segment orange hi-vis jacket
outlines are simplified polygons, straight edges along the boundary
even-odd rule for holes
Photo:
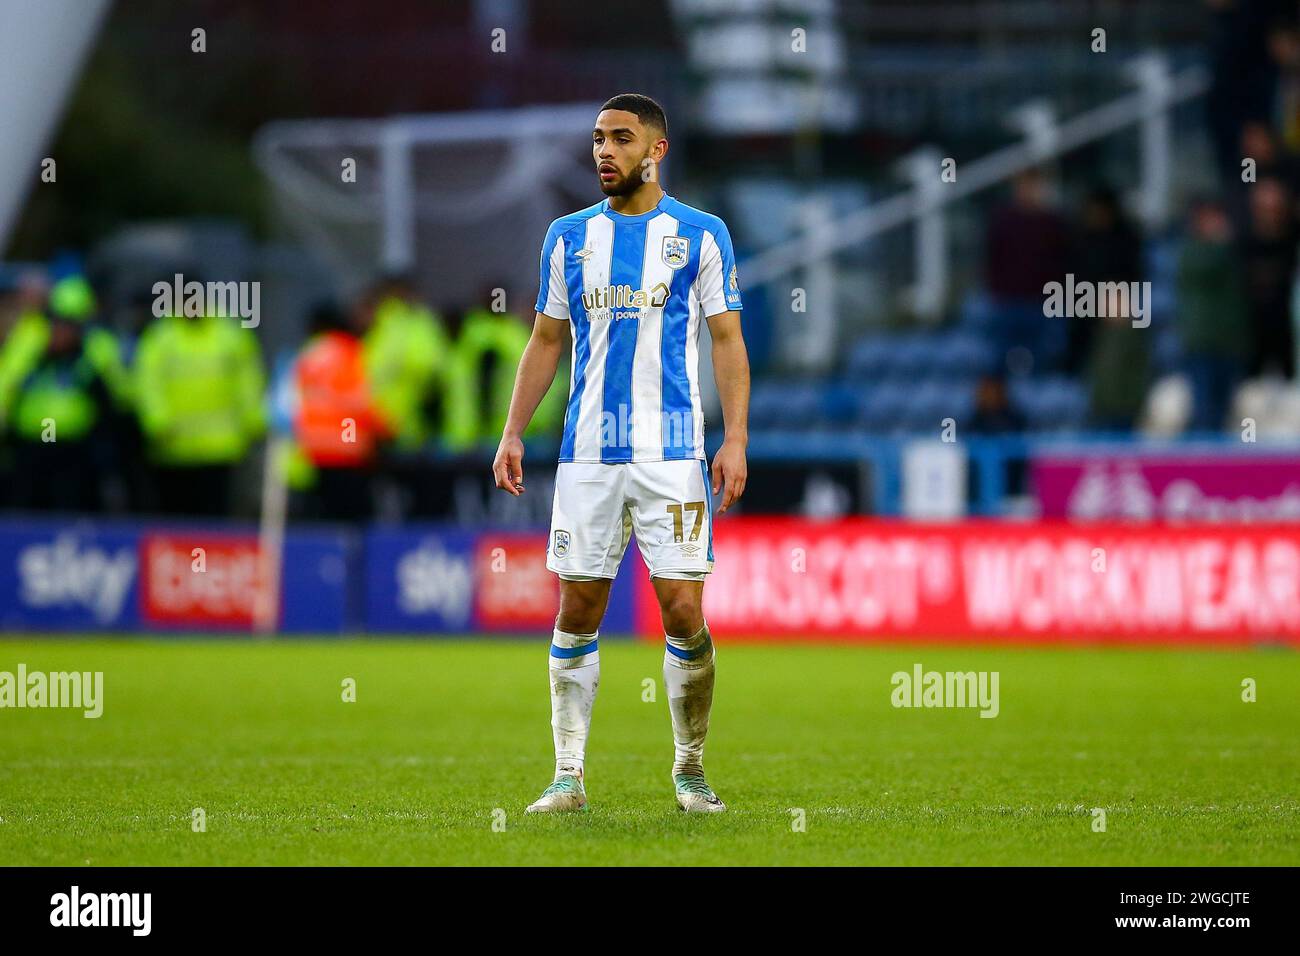
[[[365,467],[374,460],[377,441],[390,431],[374,405],[365,372],[361,341],[343,332],[327,332],[318,336],[306,346],[296,362],[295,377],[299,400],[294,423],[295,438],[303,453],[316,466],[331,468]]]

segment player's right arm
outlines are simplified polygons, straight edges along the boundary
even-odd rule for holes
[[[540,258],[539,287],[533,331],[519,363],[503,435],[493,465],[496,486],[518,497],[523,491],[522,455],[523,451],[522,435],[553,381],[563,347],[563,331],[570,318],[567,283],[565,278],[563,233],[566,227],[566,220],[558,219],[551,224],[542,246]]]
[[[506,423],[493,465],[493,470],[496,486],[516,496],[524,492],[522,467],[523,447],[522,436],[537,408],[553,382],[564,346],[564,329],[567,323],[538,312],[530,338],[518,366]]]

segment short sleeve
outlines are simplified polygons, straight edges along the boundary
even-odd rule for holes
[[[699,273],[697,279],[697,293],[704,316],[709,317],[730,310],[740,311],[743,307],[731,239],[725,224],[719,222],[716,230],[705,231],[702,244]]]
[[[558,221],[551,225],[541,249],[539,290],[535,311],[559,320],[569,320],[570,314],[567,287],[564,274],[564,244]]]

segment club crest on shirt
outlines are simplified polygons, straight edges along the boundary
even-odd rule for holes
[[[554,533],[553,555],[557,557],[562,557],[568,554],[570,546],[570,537],[569,532],[565,530],[557,529]]]
[[[661,256],[663,263],[672,269],[677,270],[683,268],[689,261],[689,239],[677,236],[668,236],[663,238]]]

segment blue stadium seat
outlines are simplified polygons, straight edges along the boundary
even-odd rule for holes
[[[755,384],[751,394],[751,424],[756,428],[806,428],[821,421],[823,384],[818,382],[770,380]]]
[[[981,292],[972,294],[966,297],[961,304],[959,314],[959,324],[963,329],[976,333],[992,331],[995,327],[997,322],[997,311],[991,299],[985,294]]]
[[[938,338],[932,334],[918,333],[900,336],[896,339],[892,355],[891,371],[898,376],[912,378],[926,375],[932,370],[938,348]]]
[[[960,428],[962,423],[970,420],[974,409],[974,392],[968,381],[959,379],[945,380],[931,379],[921,383],[911,390],[904,420],[909,431],[937,435],[945,419],[952,418]]]
[[[889,337],[877,335],[859,341],[852,347],[847,364],[847,370],[854,379],[874,382],[885,375],[892,362],[893,343]]]
[[[820,417],[827,426],[834,428],[841,428],[849,426],[857,419],[862,396],[862,388],[848,381],[833,381],[828,383],[822,391]]]
[[[751,392],[749,414],[751,427],[758,429],[776,427],[782,413],[784,398],[781,383],[772,381],[759,381],[754,383]]]
[[[1087,387],[1083,382],[1063,376],[1012,380],[1009,385],[1009,396],[1013,405],[1024,414],[1031,431],[1066,431],[1082,429],[1087,425],[1089,400]]]
[[[995,368],[997,363],[996,350],[987,338],[968,332],[959,331],[941,337],[937,342],[931,368],[941,375],[976,378]]]
[[[905,418],[907,414],[910,398],[908,388],[891,380],[874,386],[864,396],[860,406],[859,421],[862,426],[870,431],[882,434],[900,433],[906,429]]]

